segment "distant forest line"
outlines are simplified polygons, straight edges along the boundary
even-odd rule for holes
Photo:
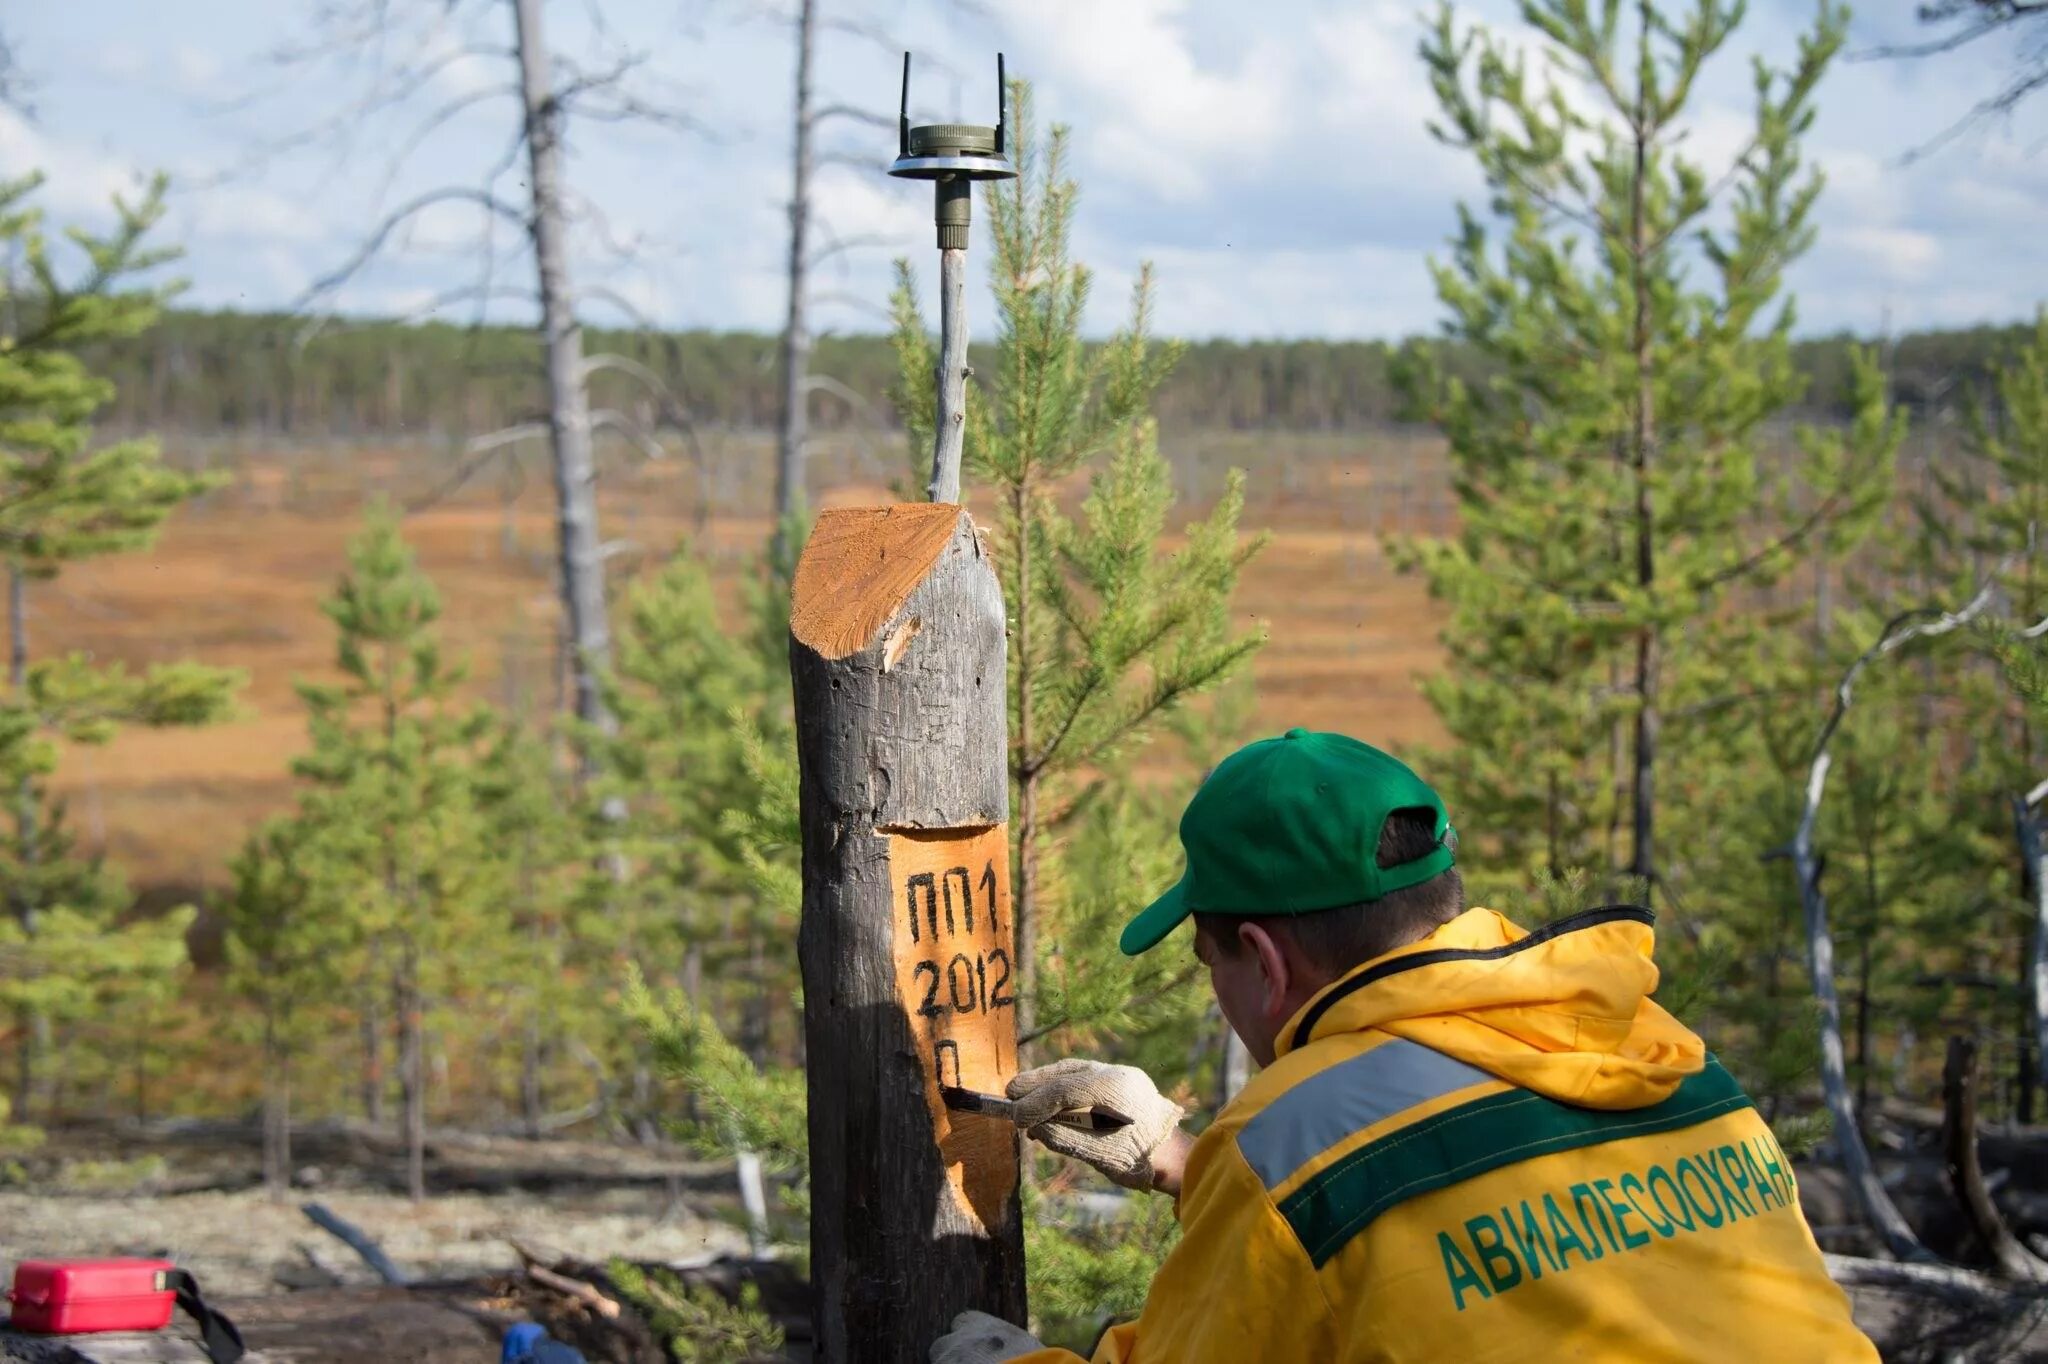
[[[203,434],[235,432],[314,436],[469,435],[540,417],[545,396],[531,328],[349,319],[312,327],[303,316],[176,310],[142,336],[106,345],[88,361],[118,387],[106,417],[116,428]],[[1382,427],[1403,418],[1395,370],[1403,341],[1194,341],[1157,395],[1157,416],[1168,430],[1342,431]],[[773,333],[590,329],[585,350],[626,357],[658,379],[695,426],[750,429],[773,426],[780,407]],[[1885,343],[1897,401],[1913,410],[1946,407],[1980,387],[1991,367],[2019,347],[2028,328],[2016,324],[1908,334]],[[894,425],[887,395],[895,365],[885,336],[819,337],[811,368],[823,381],[812,397],[813,424],[824,429]],[[1798,342],[1794,361],[1809,379],[1802,415],[1824,419],[1847,414],[1851,337],[1837,336]],[[642,425],[676,425],[678,414],[641,379],[621,370],[593,374],[593,405],[631,410]],[[1471,372],[1453,347],[1445,346],[1447,365]],[[993,348],[975,347],[981,365],[993,363]]]

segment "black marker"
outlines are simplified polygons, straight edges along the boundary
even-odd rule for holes
[[[1006,1120],[1021,1125],[1016,1115],[1016,1102],[1006,1098],[959,1087],[941,1085],[940,1092],[947,1109]],[[1097,1107],[1060,1113],[1048,1120],[1053,1123],[1087,1131],[1109,1131],[1130,1125],[1131,1119],[1115,1112]]]

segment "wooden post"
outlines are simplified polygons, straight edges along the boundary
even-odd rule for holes
[[[966,252],[964,248],[941,249],[940,299],[941,355],[938,382],[932,471],[927,490],[928,499],[935,504],[959,503],[965,414],[965,385],[968,376],[966,306]]]
[[[827,512],[820,518],[794,575],[791,660],[799,758],[804,894],[799,944],[805,999],[812,1207],[812,1277],[816,1359],[823,1364],[923,1364],[929,1344],[968,1308],[1025,1321],[1024,1265],[1018,1197],[1019,1134],[1003,1120],[947,1112],[938,1098],[940,1082],[999,1092],[1016,1068],[1015,981],[1008,873],[1004,609],[996,572],[970,518],[955,504],[918,504]]]

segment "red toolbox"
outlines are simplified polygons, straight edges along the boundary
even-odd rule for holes
[[[175,1308],[174,1265],[167,1259],[120,1259],[23,1261],[16,1266],[13,1288],[7,1295],[12,1305],[11,1327],[20,1331],[59,1334],[111,1331],[151,1331],[167,1327]]]

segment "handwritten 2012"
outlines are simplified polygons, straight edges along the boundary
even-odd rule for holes
[[[976,891],[984,901],[986,933],[1000,935],[1003,931],[998,912],[998,877],[992,858],[976,880],[967,866],[955,866],[937,874],[924,871],[906,879],[906,909],[912,943],[928,942],[936,955],[913,963],[913,980],[924,988],[916,1010],[920,1017],[935,1018],[950,1012],[958,1014],[980,1013],[1014,1006],[1014,996],[1008,992],[1013,968],[1007,948],[993,947],[970,954],[964,951],[945,957],[942,941],[976,933]]]

